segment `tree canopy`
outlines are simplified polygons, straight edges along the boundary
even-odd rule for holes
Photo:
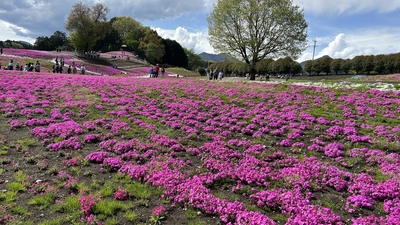
[[[152,30],[147,30],[145,35],[144,37],[140,39],[139,49],[144,52],[145,55],[147,59],[150,63],[154,64],[158,63],[162,61],[162,58],[165,53],[165,47],[162,42],[163,42],[161,37],[159,36],[158,35],[156,31]]]
[[[92,49],[96,42],[105,36],[109,28],[106,16],[109,11],[109,9],[100,3],[90,7],[80,2],[74,4],[67,18],[65,26],[66,30],[70,32],[70,41],[73,46],[77,49],[88,51]]]
[[[188,67],[188,57],[182,46],[177,42],[174,40],[168,39],[164,39],[163,38],[162,43],[165,47],[165,53],[162,59],[163,64],[164,63],[168,63],[168,64],[186,68]]]
[[[214,6],[212,12],[207,16],[209,37],[209,41],[212,47],[217,51],[228,53],[236,57],[241,57],[250,67],[251,79],[255,79],[256,64],[263,59],[270,57],[290,56],[295,59],[305,49],[307,38],[307,24],[304,18],[303,10],[300,10],[299,6],[293,5],[291,0],[219,0]]]
[[[142,24],[136,20],[130,17],[124,16],[120,16],[122,17],[115,17],[115,19],[112,23],[112,28],[118,31],[118,32],[120,36],[121,40],[126,41],[129,36],[127,35],[131,32],[135,32],[137,30],[141,30],[142,26]]]

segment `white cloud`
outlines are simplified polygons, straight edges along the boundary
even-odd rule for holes
[[[307,11],[313,12],[321,15],[325,14],[335,15],[344,13],[351,14],[363,12],[376,11],[384,13],[385,12],[391,12],[400,9],[400,0],[362,0],[364,1],[356,0],[339,0],[331,1],[311,0],[294,0],[293,3],[297,4],[303,8]]]
[[[24,40],[29,42],[33,44],[35,40],[36,39],[29,38],[28,36],[30,33],[30,31],[24,28],[7,22],[2,20],[0,20],[0,26],[1,40],[5,41],[6,40],[16,40],[14,41]]]
[[[352,44],[346,41],[346,37],[345,34],[341,33],[342,34],[337,35],[333,41],[329,43],[329,45],[323,49],[318,53],[317,58],[322,57],[320,56],[328,55],[333,58],[352,58],[358,55],[368,55],[373,54],[373,49],[375,48],[371,46],[369,47],[358,45],[355,43]]]
[[[157,31],[158,35],[166,39],[168,38],[169,39],[177,41],[179,44],[188,49],[192,49],[198,54],[203,52],[212,53],[214,52],[207,39],[208,34],[204,31],[190,32],[186,29],[182,27],[179,27],[174,30],[167,30],[160,28],[151,28]]]
[[[400,47],[397,43],[400,38],[400,28],[374,28],[372,27],[368,29],[361,29],[339,34],[334,37],[316,37],[318,47],[319,46],[323,46],[321,50],[316,50],[314,59],[327,55],[333,58],[341,58],[343,59],[352,58],[358,55],[372,55],[396,53],[400,52]],[[312,58],[313,45],[296,61],[301,62]],[[330,39],[328,44],[324,43]]]

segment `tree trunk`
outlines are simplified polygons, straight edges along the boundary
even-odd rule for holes
[[[256,69],[253,63],[252,65],[251,63],[250,68],[250,80],[255,80]]]

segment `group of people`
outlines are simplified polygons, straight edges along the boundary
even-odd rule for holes
[[[63,73],[63,65],[65,64],[59,64],[56,59],[56,63],[57,64],[53,65],[53,73]],[[77,65],[76,67],[75,62],[72,62],[72,66],[70,65],[68,66],[67,73],[70,74],[77,74],[78,72]],[[84,75],[86,73],[86,69],[84,65],[81,65],[80,70],[80,74]]]
[[[65,63],[65,60],[62,56],[59,60],[58,57],[56,57],[55,61],[57,65],[58,63],[62,66],[60,67],[63,67]]]
[[[215,70],[209,72],[209,80],[222,80],[222,79],[224,75],[222,71],[220,71],[218,67],[214,69]]]
[[[30,72],[34,71],[36,72],[40,72],[40,68],[41,68],[39,60],[38,62],[37,60],[36,64],[30,62],[30,63],[25,64],[25,66],[19,64],[19,62],[16,63],[14,67],[14,63],[13,59],[10,59],[10,61],[7,66],[4,67],[5,70],[13,70],[15,69],[17,71],[26,71]],[[1,68],[1,61],[0,63],[0,70]]]
[[[163,78],[165,73],[165,69],[164,67],[160,67],[159,64],[155,64],[157,65],[155,67],[151,67],[150,72],[149,70],[150,76],[150,78],[156,78],[160,75],[159,74],[160,71]]]

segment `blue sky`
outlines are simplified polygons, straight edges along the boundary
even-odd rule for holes
[[[400,52],[400,0],[338,0],[332,1],[324,0],[293,0],[293,3],[304,9],[305,18],[308,24],[308,47],[297,60],[299,62],[313,58],[313,40],[316,40],[315,59],[324,55],[329,55],[333,58],[352,58],[357,55],[372,55],[396,53]],[[212,5],[218,1],[216,0],[118,0],[82,0],[81,2],[90,6],[100,2],[110,9],[108,15],[109,19],[116,16],[129,16],[156,30],[160,36],[175,40],[185,47],[193,50],[197,53],[205,52],[215,53],[209,44],[207,38],[208,34],[206,16],[212,9]],[[50,36],[57,30],[65,32],[64,26],[66,18],[75,2],[79,2],[72,0],[15,0],[11,1],[0,1],[0,40],[24,40],[33,43],[38,36]]]

